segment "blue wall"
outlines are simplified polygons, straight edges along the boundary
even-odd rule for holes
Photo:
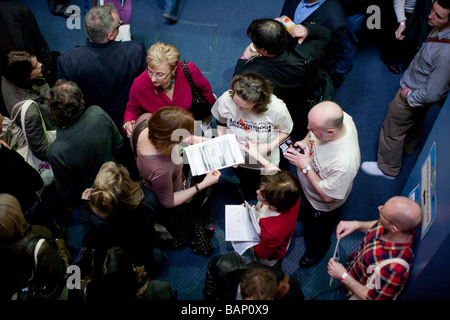
[[[402,195],[407,196],[413,196],[422,207],[425,225],[421,226],[415,242],[415,263],[411,271],[409,283],[402,296],[401,300],[446,300],[450,298],[450,200],[450,98],[447,98],[445,103],[441,110],[403,190]]]

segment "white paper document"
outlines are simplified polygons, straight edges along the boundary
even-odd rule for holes
[[[189,146],[184,149],[193,175],[195,176],[207,173],[214,169],[220,169],[232,166],[238,164],[244,163],[244,159],[241,152],[239,144],[234,134],[227,134],[209,140],[207,141]]]
[[[339,250],[339,246],[340,238],[338,238],[337,241],[333,255],[333,257],[334,261],[339,262],[340,258]],[[333,282],[334,278],[332,277],[330,277],[330,281],[329,285],[331,286]]]
[[[234,250],[240,255],[241,255],[250,248],[260,243],[258,242],[260,241],[232,241],[232,245]]]
[[[260,238],[259,234],[260,230],[257,220],[255,209],[251,207],[247,202],[246,206],[238,205],[225,205],[225,241],[255,241],[259,243]]]

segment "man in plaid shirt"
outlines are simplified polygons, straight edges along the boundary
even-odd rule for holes
[[[357,251],[349,255],[347,268],[331,258],[328,264],[328,272],[330,276],[340,280],[341,284],[335,288],[321,294],[314,299],[319,300],[343,300],[347,299],[380,300],[395,299],[403,288],[409,276],[409,270],[413,263],[414,259],[412,248],[414,237],[414,229],[421,223],[422,215],[420,206],[410,199],[399,195],[388,200],[384,206],[379,206],[380,217],[378,221],[341,221],[336,228],[337,237],[341,239],[356,230],[363,232],[367,232]],[[371,270],[370,265],[380,265],[384,260],[398,258],[403,259],[388,263],[377,270]],[[367,284],[373,282],[369,278],[373,273],[376,285]]]

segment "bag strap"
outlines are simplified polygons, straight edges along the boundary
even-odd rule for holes
[[[181,61],[182,69],[185,75],[185,76],[189,83],[193,95],[200,96],[194,83],[190,75],[189,66],[187,61]]]
[[[34,101],[32,100],[26,100],[22,106],[21,109],[21,125],[27,145],[28,145],[28,140],[25,127],[25,119],[26,113],[29,107]]]
[[[191,79],[188,63],[187,61],[181,61],[182,69],[185,75],[185,76],[189,83],[192,89],[193,85],[192,78]]]
[[[23,107],[24,103],[24,101],[19,101],[21,102],[16,103],[13,107],[11,111],[11,119],[15,124],[16,122],[16,120]]]
[[[381,289],[381,275],[380,273],[382,268],[389,264],[396,263],[401,264],[409,273],[410,266],[404,259],[400,258],[391,258],[393,259],[388,259],[384,260],[378,264],[374,264],[370,265],[367,269],[367,274],[372,274],[368,279],[366,285],[369,289],[371,289],[375,287],[378,291],[379,290]]]
[[[425,42],[429,42],[444,43],[450,44],[450,39],[440,39],[432,37],[425,39]]]
[[[34,273],[36,272],[38,263],[38,255],[40,248],[45,240],[44,238],[41,238],[37,243],[34,250],[34,265],[33,276],[34,278]]]
[[[148,121],[144,120],[143,120],[136,126],[133,132],[132,138],[132,142],[133,152],[136,159],[137,156],[137,141],[140,134],[144,129],[148,127]]]

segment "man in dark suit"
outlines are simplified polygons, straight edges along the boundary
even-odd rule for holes
[[[114,41],[118,35],[118,30],[122,22],[114,5],[107,3],[107,4],[90,9],[85,17],[85,28],[88,39],[84,45],[78,46],[62,54],[58,59],[58,78],[72,81],[76,83],[82,91],[86,102],[86,106],[96,105],[102,108],[111,118],[123,136],[126,146],[117,161],[127,166],[133,179],[138,179],[139,175],[131,149],[122,129],[123,119],[130,89],[136,76],[140,75],[146,69],[146,51],[143,44],[137,41]]]
[[[331,42],[322,60],[322,65],[325,70],[331,74],[333,73],[336,64],[342,55],[346,46],[347,28],[346,17],[343,9],[337,0],[285,0],[281,13],[281,15],[285,15],[292,19],[297,24],[304,22],[316,23],[326,27],[331,31]],[[291,45],[295,45],[293,41]]]
[[[85,98],[86,106],[97,105],[104,109],[113,120],[121,133],[123,118],[130,88],[135,77],[143,72],[146,66],[146,50],[141,42],[133,41],[114,41],[118,34],[121,21],[117,11],[112,4],[107,4],[95,7],[89,10],[85,17],[85,28],[88,39],[84,45],[78,46],[62,54],[58,59],[58,79],[63,79],[74,81],[81,89]]]

